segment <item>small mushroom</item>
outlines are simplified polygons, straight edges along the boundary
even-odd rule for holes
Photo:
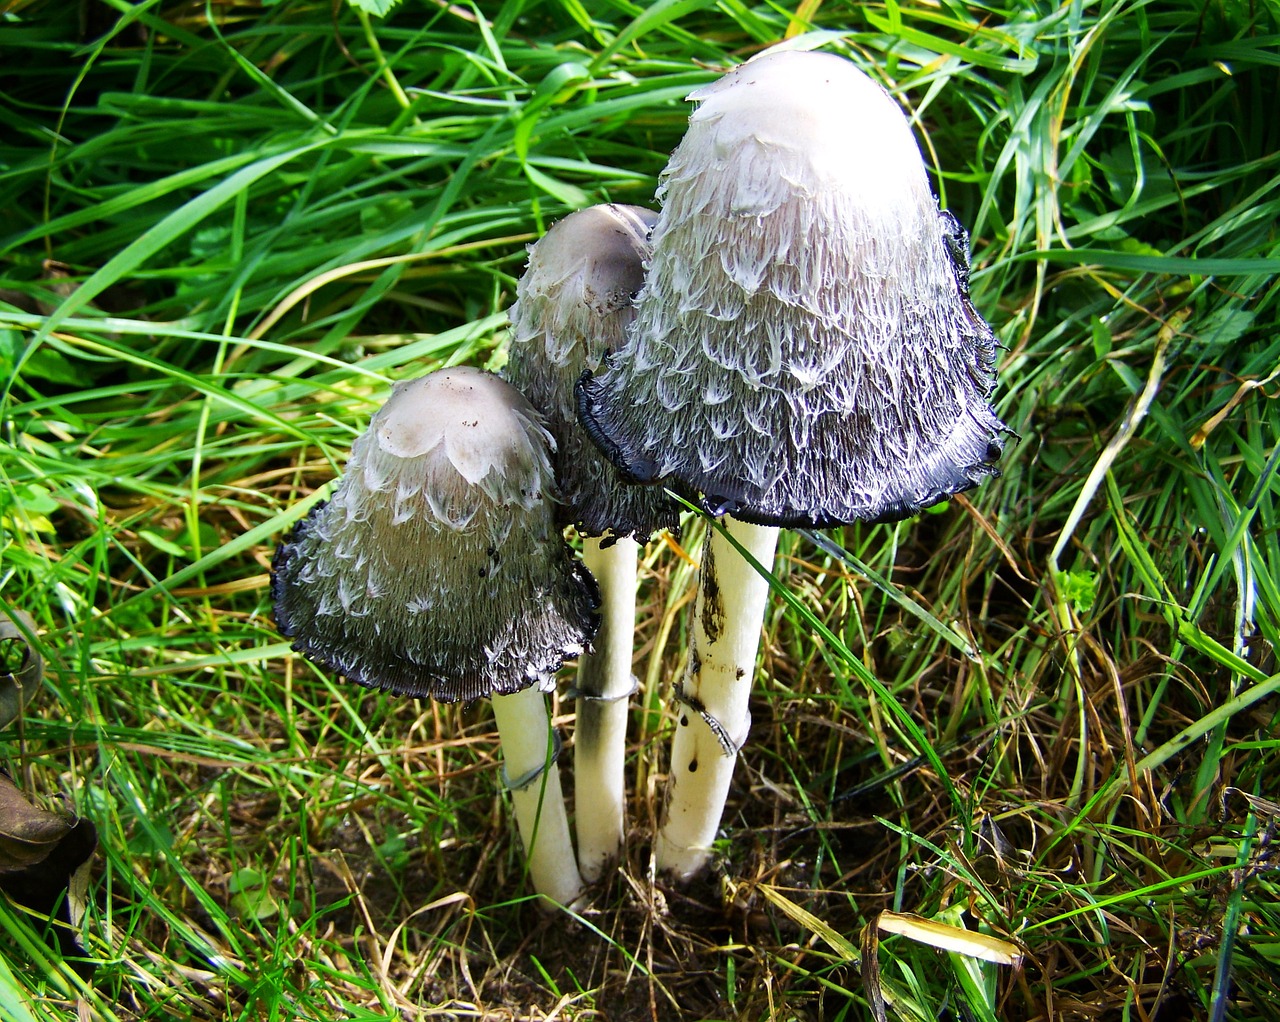
[[[626,485],[581,429],[575,414],[574,384],[583,373],[598,369],[604,356],[620,345],[634,312],[632,301],[643,282],[649,229],[657,215],[640,207],[608,204],[577,211],[557,223],[532,247],[511,314],[510,360],[504,374],[542,412],[556,441],[554,463],[564,524],[574,524],[583,539],[583,561],[599,583],[602,599],[602,621],[592,652],[579,660],[575,749],[575,817],[580,868],[585,879],[594,881],[621,850],[625,829],[624,768],[628,698],[634,690],[632,668],[638,548],[655,530],[676,528],[678,517],[673,503],[661,489]]]
[[[509,359],[504,375],[542,413],[557,444],[553,459],[560,496],[560,520],[587,537],[647,537],[661,528],[675,528],[678,518],[674,505],[661,491],[622,484],[613,464],[603,457],[578,423],[574,386],[583,373],[597,371],[605,357],[623,343],[627,326],[634,317],[633,299],[644,283],[644,266],[650,251],[648,234],[658,214],[638,206],[602,204],[574,212],[552,226],[545,236],[530,248],[527,267],[517,286],[517,299],[510,312],[512,326]]]
[[[448,368],[399,385],[353,445],[345,474],[329,502],[316,507],[275,553],[272,588],[277,626],[306,657],[364,686],[449,702],[491,697],[518,822],[535,890],[561,904],[570,904],[580,893],[544,696],[565,659],[583,652],[597,624],[598,591],[586,571],[574,562],[554,519],[549,437],[532,406],[503,380],[474,368]]]
[[[625,344],[578,387],[580,417],[591,436],[623,473],[637,482],[663,482],[698,500],[764,566],[771,564],[777,527],[905,518],[992,475],[1005,429],[990,406],[996,340],[969,300],[966,247],[953,219],[939,213],[910,127],[889,94],[846,60],[826,53],[768,51],[691,94],[698,107],[663,175],[650,267]],[[767,587],[718,530],[706,544],[687,673],[678,694],[683,704],[673,752],[667,809],[656,852],[658,867],[688,876],[703,866],[722,811],[737,750],[749,726],[747,702]]]

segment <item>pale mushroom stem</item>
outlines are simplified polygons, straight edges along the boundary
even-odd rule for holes
[[[699,588],[695,601],[688,660],[681,689],[677,692],[679,717],[671,754],[666,809],[655,847],[655,868],[684,880],[705,866],[722,816],[739,748],[745,741],[750,726],[749,701],[758,646],[769,589],[767,580],[748,562],[718,529],[712,529],[704,545]],[[772,567],[778,529],[744,523],[727,516],[722,520],[729,534],[765,568]]]
[[[544,907],[571,905],[580,897],[582,884],[573,850],[558,768],[553,756],[553,736],[544,694],[534,686],[509,695],[495,695],[490,698],[504,759],[504,778],[509,786],[518,828],[525,850],[532,886],[545,900]]]
[[[583,563],[599,583],[602,601],[600,626],[593,641],[594,652],[580,658],[574,762],[575,776],[575,816],[580,870],[585,881],[595,881],[620,854],[625,834],[624,773],[629,698],[634,688],[632,667],[639,544],[632,538],[620,538],[605,547],[606,537],[583,539]]]

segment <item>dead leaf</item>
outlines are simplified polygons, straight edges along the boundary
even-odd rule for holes
[[[74,814],[46,810],[32,805],[9,777],[0,774],[0,875],[20,871],[45,860],[78,823]]]
[[[35,632],[35,621],[23,611],[0,608],[0,728],[6,727],[21,716],[24,706],[39,687],[43,677],[44,663],[39,653],[27,640],[27,635]]]
[[[65,809],[51,810],[33,805],[7,776],[0,774],[0,889],[18,904],[50,917],[53,933],[65,958],[84,957],[85,951],[78,941],[78,923],[83,911],[86,876],[83,869],[98,846],[96,829],[91,822]],[[72,964],[83,976],[92,970],[92,965]]]
[[[887,1011],[881,983],[878,954],[878,935],[874,926],[868,925],[863,928],[861,936],[862,951],[861,960],[861,973],[865,991],[875,1022],[887,1022]]]

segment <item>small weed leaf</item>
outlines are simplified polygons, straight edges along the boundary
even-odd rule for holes
[[[356,10],[379,17],[385,17],[401,0],[348,0],[349,6]]]
[[[232,907],[236,915],[242,919],[266,920],[278,914],[280,907],[271,893],[270,886],[271,878],[263,873],[250,867],[243,867],[235,872],[229,883]]]
[[[1070,603],[1077,613],[1087,612],[1092,609],[1097,595],[1097,575],[1092,570],[1058,572],[1057,576],[1057,584],[1066,601]]]

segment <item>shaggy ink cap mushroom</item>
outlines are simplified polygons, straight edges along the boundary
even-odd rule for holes
[[[905,518],[992,475],[1006,429],[990,407],[996,339],[968,300],[966,245],[954,219],[938,211],[915,140],[900,108],[884,90],[844,58],[822,53],[779,51],[761,55],[689,95],[699,104],[663,175],[649,270],[626,341],[598,373],[578,384],[579,414],[593,439],[631,480],[667,483],[701,500],[708,511],[759,524],[825,526],[843,522]]]
[[[679,522],[675,506],[661,489],[626,485],[578,424],[573,387],[584,372],[596,372],[606,354],[620,346],[634,312],[633,299],[642,286],[649,252],[648,233],[658,214],[634,205],[603,204],[576,211],[558,222],[529,251],[528,266],[517,287],[517,299],[511,310],[510,358],[504,374],[544,415],[556,443],[554,462],[561,499],[561,520],[586,536],[638,537],[641,542],[660,529],[674,530]]]
[[[588,438],[575,417],[574,386],[581,374],[598,369],[605,354],[620,345],[634,313],[633,298],[642,285],[649,251],[648,232],[657,215],[640,207],[607,204],[576,211],[557,223],[529,251],[528,265],[517,286],[506,375],[545,416],[558,445],[554,460],[557,482],[564,499],[562,522],[575,525],[582,538],[582,562],[597,580],[602,598],[601,622],[592,653],[579,659],[577,680],[574,758],[578,864],[585,880],[599,879],[621,852],[626,836],[626,740],[629,698],[637,686],[633,674],[638,548],[657,529],[676,530],[679,521],[673,501],[659,488],[627,486]]]
[[[554,674],[565,660],[584,651],[597,624],[598,592],[589,574],[574,562],[553,517],[549,437],[529,401],[496,376],[469,367],[444,369],[398,385],[352,449],[344,478],[328,503],[318,506],[276,551],[272,584],[276,622],[298,652],[362,685],[447,702],[514,693],[526,688],[552,689]]]

